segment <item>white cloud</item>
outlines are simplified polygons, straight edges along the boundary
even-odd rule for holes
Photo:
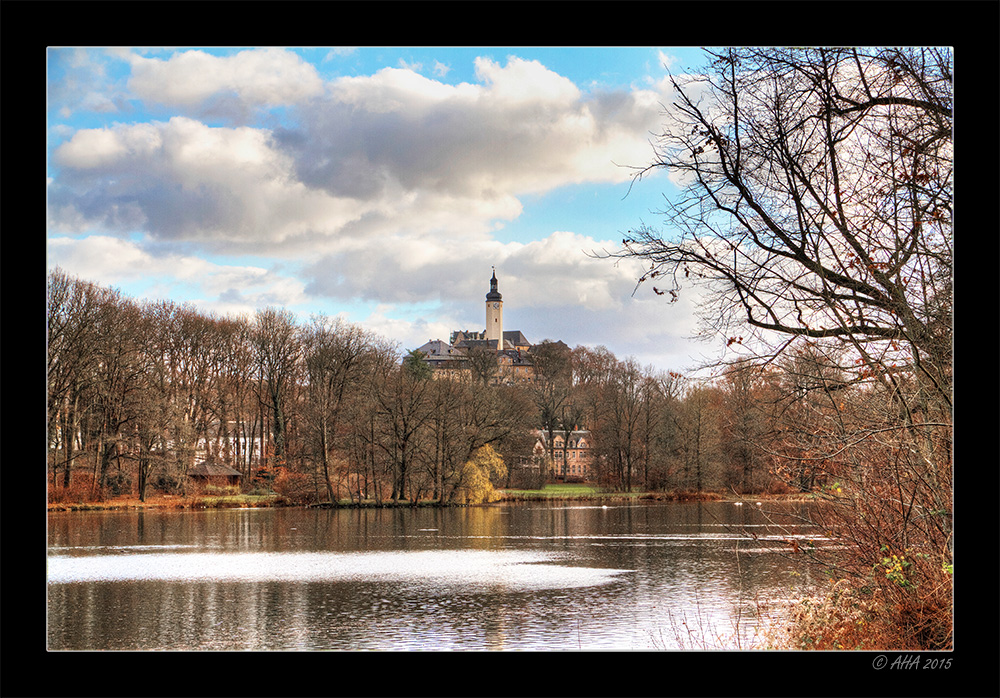
[[[54,224],[65,230],[85,221],[107,233],[144,231],[160,239],[197,240],[216,249],[247,244],[285,255],[333,250],[347,238],[392,235],[459,234],[482,235],[521,214],[521,195],[585,181],[623,181],[630,174],[615,164],[647,157],[646,129],[657,117],[652,93],[600,95],[585,99],[571,83],[534,62],[511,59],[506,66],[480,60],[484,85],[447,85],[403,69],[384,69],[371,76],[339,79],[331,85],[326,99],[302,107],[296,115],[301,127],[273,130],[245,127],[211,127],[190,117],[176,116],[165,122],[81,130],[56,150],[54,160],[64,172],[50,192]],[[225,60],[199,52],[176,54],[167,61],[134,57],[142,79],[160,88],[167,99],[194,101],[242,80],[248,62],[268,76],[267,61],[301,63],[295,54],[243,52]],[[218,67],[220,75],[199,78],[196,85],[173,85],[189,72],[209,72]],[[73,186],[87,187],[87,197],[76,197]]]
[[[410,71],[419,73],[423,68],[422,64],[418,62],[410,63],[401,58],[400,58],[398,62],[398,66],[406,71]]]
[[[483,58],[476,61],[481,84],[448,85],[400,68],[386,68],[370,76],[340,78],[331,84],[327,98],[306,106],[299,113],[300,128],[275,132],[279,144],[295,157],[297,175],[310,186],[321,187],[337,195],[372,197],[397,186],[406,192],[442,194],[476,200],[540,193],[575,182],[625,182],[629,173],[616,165],[649,158],[647,135],[659,122],[657,95],[647,91],[635,94],[623,92],[584,96],[570,81],[533,62],[511,58],[505,67]]]
[[[60,118],[68,119],[78,112],[113,113],[121,111],[126,99],[123,86],[119,84],[110,76],[108,67],[116,60],[108,52],[91,48],[69,47],[53,47],[46,50],[47,68],[50,79],[47,85],[47,103]]]
[[[52,151],[53,176],[49,188],[50,261],[75,274],[110,286],[133,282],[166,296],[191,298],[200,308],[221,313],[251,312],[262,305],[354,311],[351,319],[411,348],[456,329],[480,329],[491,266],[497,267],[511,328],[525,330],[530,340],[562,339],[570,344],[606,344],[620,354],[669,355],[684,328],[664,299],[631,297],[640,269],[586,254],[618,245],[564,227],[530,243],[498,241],[497,231],[518,219],[528,195],[538,195],[573,183],[625,183],[632,172],[617,165],[648,161],[650,132],[659,128],[665,83],[645,90],[587,92],[537,62],[511,57],[504,64],[481,58],[476,63],[477,82],[451,85],[404,68],[385,68],[371,75],[339,78],[324,86],[315,70],[290,51],[263,48],[222,58],[198,51],[179,51],[162,60],[131,55],[130,89],[141,99],[165,104],[183,113],[160,121],[53,132],[66,139]],[[194,116],[211,112],[241,119],[247,112],[276,105],[290,106],[283,127],[211,126]],[[195,254],[231,252],[289,259],[286,272],[271,263],[226,265],[199,259]],[[303,281],[296,280],[294,264],[304,265]],[[90,234],[82,239],[59,237],[62,233]]]
[[[657,54],[660,65],[665,69],[671,69],[676,64],[678,60],[676,56],[667,53],[660,49]]]
[[[475,64],[481,84],[447,85],[405,69],[387,68],[369,76],[340,78],[329,85],[323,99],[299,105],[291,128],[213,127],[181,115],[166,122],[81,130],[55,151],[55,161],[65,170],[52,189],[53,216],[63,229],[84,220],[106,232],[144,231],[161,239],[199,240],[212,246],[253,244],[263,252],[280,245],[282,254],[293,254],[305,247],[322,252],[350,237],[407,233],[484,234],[521,214],[521,197],[577,182],[624,182],[630,173],[615,163],[641,161],[650,155],[645,134],[658,121],[657,95],[649,91],[585,96],[572,82],[535,62],[512,57],[504,65],[482,58]],[[188,107],[232,92],[251,104],[291,103],[321,94],[322,84],[314,68],[284,49],[259,49],[221,58],[199,51],[176,52],[167,60],[132,55],[131,88],[143,97]],[[74,183],[87,188],[86,197],[74,195]]]
[[[114,131],[104,128],[77,132],[73,137],[56,151],[56,160],[62,165],[79,169],[92,169],[117,160],[125,154],[125,147],[122,141]]]
[[[246,106],[263,107],[293,104],[320,94],[323,88],[322,81],[315,68],[290,51],[279,48],[264,48],[241,51],[234,55],[221,57],[195,50],[179,52],[164,60],[131,54],[132,75],[127,85],[140,98],[151,102],[188,108],[201,106],[214,96],[234,94]]]
[[[508,105],[513,106],[529,104],[535,106],[542,104],[551,104],[559,106],[571,105],[578,101],[581,94],[578,88],[569,80],[546,68],[537,61],[527,61],[511,55],[505,67],[487,58],[477,58],[475,62],[476,75],[485,85],[485,94],[494,105]]]
[[[424,77],[414,70],[403,67],[394,68],[386,67],[369,76],[343,77],[337,79],[328,86],[329,94],[328,104],[345,105],[375,114],[405,111],[419,114],[432,107],[451,104],[469,103],[477,98],[479,89],[466,83],[455,86],[449,85]]]
[[[322,60],[323,63],[357,53],[358,47],[333,47],[327,51]]]
[[[93,236],[80,240],[67,237],[53,237],[48,238],[47,256],[50,267],[59,266],[67,273],[101,283],[107,284],[139,278],[150,273],[154,261],[151,256],[129,241],[107,236]]]
[[[145,290],[136,297],[154,298],[183,296],[190,298],[192,303],[205,311],[223,314],[247,313],[268,305],[294,307],[308,301],[302,281],[259,266],[218,264],[193,255],[177,253],[154,253],[139,243],[108,236],[93,235],[84,238],[50,237],[48,241],[48,265],[50,269],[58,266],[68,274],[106,286],[120,287],[124,285]]]
[[[495,266],[505,300],[522,310],[555,306],[587,308],[596,312],[618,312],[627,303],[640,270],[638,264],[625,262],[616,265],[609,260],[593,258],[587,253],[610,247],[610,243],[567,232],[556,232],[542,240],[529,243],[502,243],[494,240],[412,239],[402,237],[357,242],[350,248],[320,259],[304,271],[312,280],[307,288],[312,295],[345,301],[354,298],[398,304],[438,303],[442,312],[455,317],[468,317],[469,308],[473,309],[472,320],[479,317],[479,307],[488,289],[491,267]],[[478,301],[469,306],[470,298]]]
[[[121,125],[108,129],[83,129],[55,150],[53,161],[62,168],[62,177],[50,189],[50,211],[55,229],[78,230],[86,224],[111,233],[131,233],[141,229],[160,239],[198,240],[212,247],[253,244],[270,248],[299,238],[334,233],[373,209],[362,202],[335,198],[324,192],[311,190],[294,180],[288,157],[272,148],[268,131],[246,127],[214,129],[187,117],[175,117],[164,123]],[[75,195],[78,188],[88,192],[84,198]]]

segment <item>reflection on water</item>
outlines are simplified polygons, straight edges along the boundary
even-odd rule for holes
[[[802,524],[796,509],[771,513],[720,503],[672,503],[608,507],[529,504],[453,509],[308,510],[287,509],[162,512],[80,512],[53,514],[49,521],[48,595],[49,649],[391,649],[559,649],[649,649],[675,646],[678,619],[692,619],[726,632],[736,618],[761,602],[789,597],[814,583],[807,570],[797,570],[783,553],[793,538],[815,545],[832,545]],[[740,617],[743,629],[752,628],[752,618]]]

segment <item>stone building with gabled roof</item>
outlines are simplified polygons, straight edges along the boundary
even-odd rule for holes
[[[590,430],[576,429],[569,432],[558,430],[553,431],[551,445],[549,441],[549,433],[544,430],[536,430],[534,434],[536,439],[533,449],[533,457],[548,459],[551,454],[550,473],[552,478],[568,481],[584,481],[592,478],[591,466],[593,462],[592,449],[592,436]]]
[[[527,339],[522,332],[518,330],[512,331],[503,331],[504,349],[511,349],[525,351],[530,350],[532,345]]]
[[[416,349],[424,354],[424,361],[434,368],[447,370],[463,368],[466,355],[465,351],[441,340],[431,340]]]

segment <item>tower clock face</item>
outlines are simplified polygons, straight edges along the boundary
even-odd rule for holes
[[[493,306],[495,309],[499,309],[499,303],[494,301]]]

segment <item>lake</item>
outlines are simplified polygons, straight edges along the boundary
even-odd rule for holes
[[[47,599],[48,646],[49,650],[637,650],[759,647],[757,610],[803,595],[825,581],[821,570],[799,569],[788,554],[792,538],[831,546],[798,518],[808,504],[768,502],[735,506],[732,502],[611,504],[526,502],[462,508],[304,509],[297,508],[55,513],[48,516]]]

